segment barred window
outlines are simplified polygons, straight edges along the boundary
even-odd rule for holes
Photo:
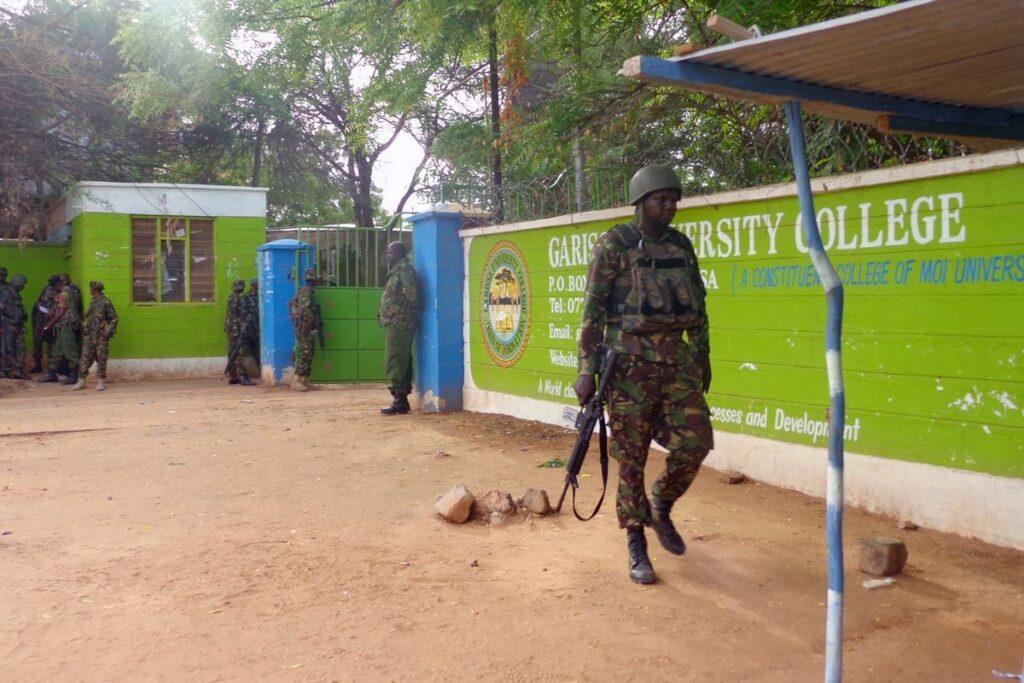
[[[132,251],[132,301],[136,303],[178,303],[214,301],[215,279],[212,220],[178,217],[137,217],[132,219],[131,229]]]

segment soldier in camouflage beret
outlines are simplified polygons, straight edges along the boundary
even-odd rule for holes
[[[306,285],[299,288],[294,299],[290,300],[290,312],[294,327],[296,340],[294,373],[290,388],[296,391],[306,391],[310,389],[309,382],[314,346],[314,337],[317,332],[319,324],[314,289],[317,282],[317,274],[315,269],[309,267],[304,274]]]
[[[107,367],[109,352],[109,342],[116,332],[119,318],[111,301],[104,294],[104,283],[100,281],[91,281],[89,285],[92,298],[82,325],[83,343],[77,381],[71,390],[83,390],[92,364],[96,362],[98,376],[97,391],[104,391],[106,387]]]
[[[254,382],[249,378],[245,368],[244,355],[244,343],[245,297],[244,292],[245,284],[243,280],[237,278],[232,284],[232,292],[229,296],[227,303],[224,329],[228,340],[228,363],[225,371],[229,378],[229,384],[236,385],[254,386]]]

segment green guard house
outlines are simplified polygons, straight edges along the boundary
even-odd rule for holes
[[[0,245],[0,262],[12,272],[22,272],[30,279],[23,296],[27,310],[34,304],[50,275],[66,271],[83,292],[84,306],[88,306],[90,280],[101,280],[120,316],[118,331],[111,343],[109,368],[111,379],[218,376],[223,370],[226,354],[226,340],[223,328],[226,303],[233,279],[249,280],[256,276],[256,248],[265,242],[267,188],[159,183],[78,182],[47,214],[46,241]],[[26,332],[31,345],[31,329]]]

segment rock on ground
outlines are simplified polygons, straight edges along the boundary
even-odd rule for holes
[[[903,542],[897,539],[879,537],[860,540],[859,567],[861,571],[878,576],[889,576],[900,573],[905,565],[908,555],[907,549]]]
[[[531,489],[527,490],[522,499],[522,506],[531,513],[542,516],[548,514],[551,509],[549,498],[545,490]]]
[[[474,503],[474,495],[462,484],[458,484],[438,499],[436,506],[437,512],[449,521],[460,524],[465,522],[469,517]]]
[[[500,490],[495,489],[486,492],[475,501],[480,509],[481,516],[488,516],[492,513],[497,512],[503,515],[509,515],[515,511],[515,504],[510,494]]]

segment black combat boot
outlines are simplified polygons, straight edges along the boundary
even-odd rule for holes
[[[663,548],[674,555],[684,555],[686,548],[684,541],[675,528],[670,516],[670,512],[674,502],[666,502],[653,495],[651,500],[652,516],[649,526],[655,531]]]
[[[77,384],[79,378],[79,374],[77,368],[71,368],[68,372],[66,378],[60,384],[67,385],[73,385]]]
[[[380,412],[383,415],[388,415],[407,414],[410,410],[410,406],[407,399],[407,396],[396,392],[391,392],[394,399],[391,405],[387,408],[381,409]]]
[[[255,382],[254,382],[246,375],[242,375],[237,381],[238,384],[245,386],[255,386]]]
[[[656,582],[656,576],[647,551],[647,543],[642,526],[635,528],[627,528],[627,544],[629,556],[629,574],[632,581],[639,584],[652,584]]]

